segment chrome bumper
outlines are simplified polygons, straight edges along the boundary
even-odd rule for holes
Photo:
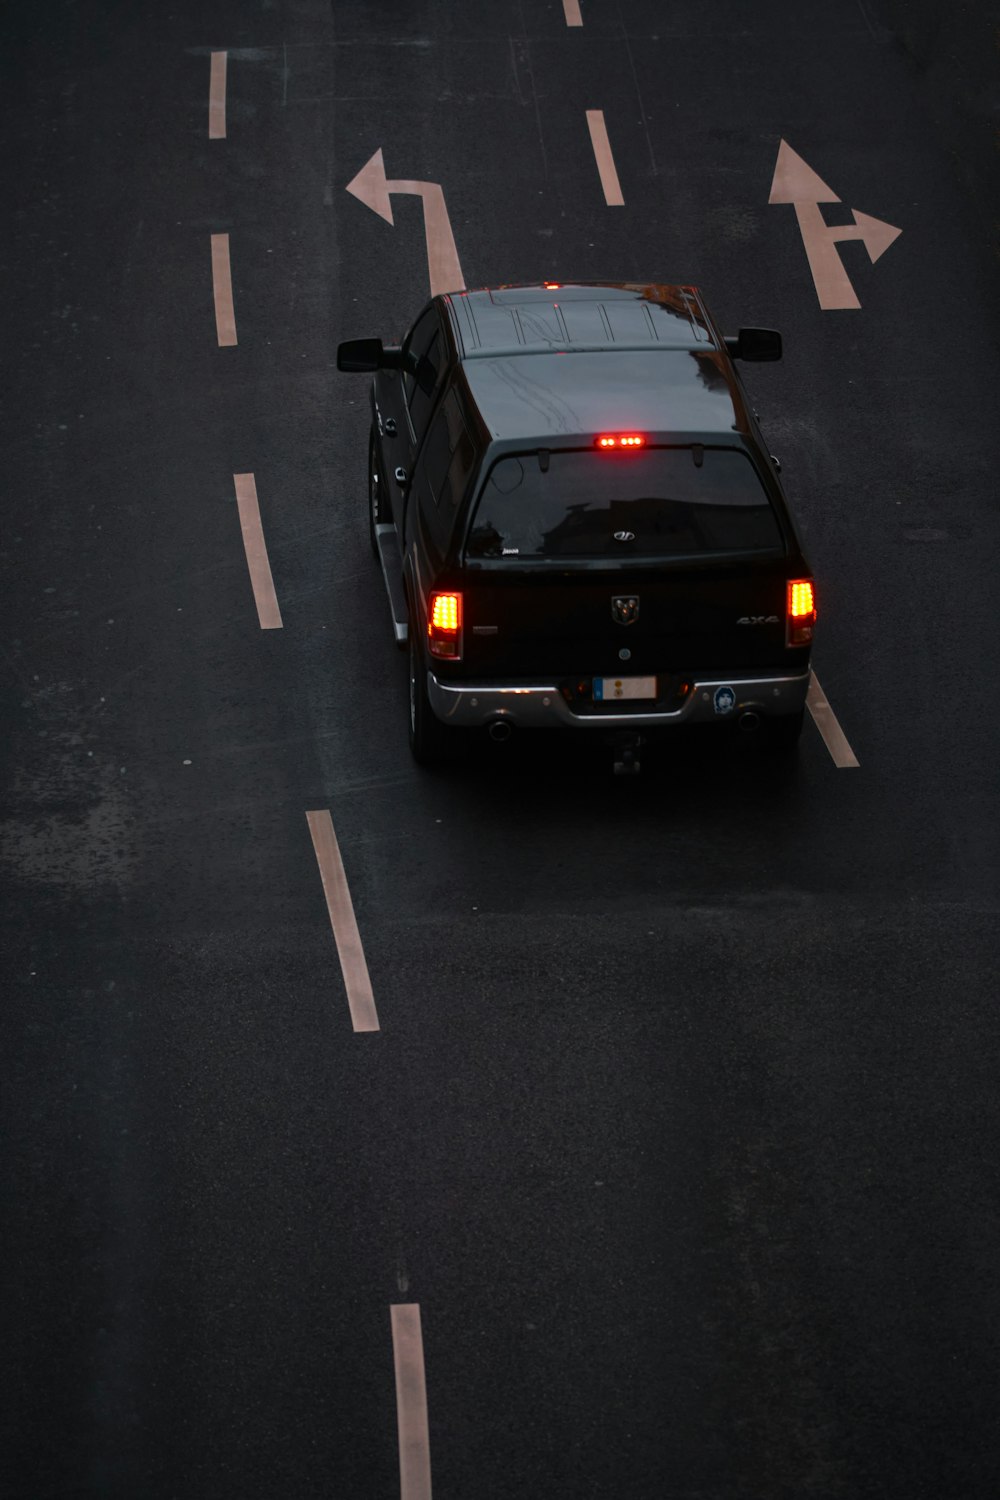
[[[435,715],[444,722],[460,727],[476,727],[503,720],[518,728],[566,728],[590,730],[684,725],[737,719],[741,713],[751,708],[762,715],[791,715],[805,707],[809,678],[809,671],[800,674],[697,679],[681,707],[671,711],[606,711],[584,714],[574,712],[557,686],[541,684],[509,685],[490,683],[476,685],[442,682],[429,670],[427,678],[428,697]]]

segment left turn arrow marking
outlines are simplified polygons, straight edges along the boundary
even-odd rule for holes
[[[422,199],[431,295],[464,289],[465,283],[455,244],[441,184],[409,180],[387,180],[382,151],[380,147],[346,187],[348,191],[389,223],[394,224],[390,195],[400,193],[418,195]]]
[[[346,187],[347,191],[371,208],[390,224],[394,224],[389,195],[389,186],[386,179],[382,149],[380,147]]]

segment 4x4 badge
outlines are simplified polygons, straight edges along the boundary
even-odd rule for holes
[[[637,621],[639,613],[639,596],[613,596],[611,603],[612,616],[615,622],[625,625],[630,625]]]

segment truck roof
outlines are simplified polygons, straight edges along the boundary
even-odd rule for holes
[[[618,283],[545,283],[541,285],[517,285],[452,294],[450,298],[461,334],[463,359],[556,349],[707,348],[715,344],[711,322],[696,287]]]
[[[571,285],[518,286],[452,294],[442,300],[451,307],[464,378],[482,419],[495,441],[591,440],[599,432],[631,430],[658,437],[713,440],[747,430],[743,398],[724,347],[695,287],[687,286],[576,283]]]

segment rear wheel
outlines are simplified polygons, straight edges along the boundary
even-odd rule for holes
[[[453,756],[459,746],[460,732],[442,723],[432,711],[427,692],[427,671],[422,644],[411,617],[409,632],[409,744],[414,760],[422,766],[433,766]]]

